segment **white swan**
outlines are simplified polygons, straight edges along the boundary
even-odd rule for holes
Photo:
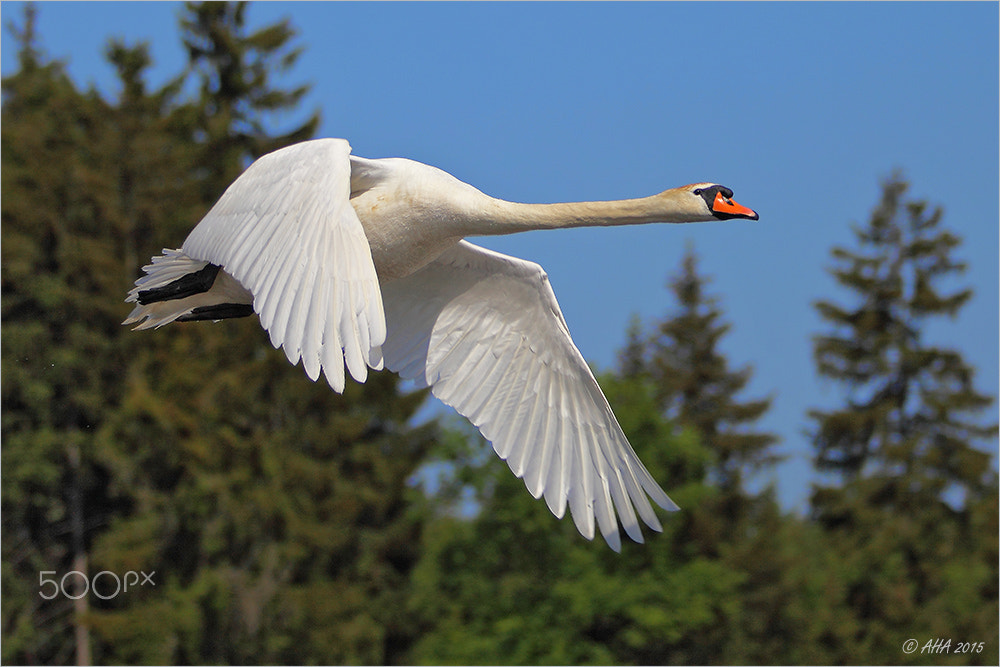
[[[565,227],[759,218],[755,212],[732,201],[730,189],[711,183],[688,185],[645,198],[611,202],[522,204],[496,200],[436,168],[400,158],[373,160],[352,156],[345,140],[321,139],[291,146],[259,158],[228,189],[178,249],[154,258],[125,300],[137,304],[125,322],[141,330],[177,321],[227,318],[257,313],[275,348],[281,345],[292,365],[301,359],[307,375],[315,381],[322,370],[334,391],[343,392],[346,368],[357,381],[365,382],[368,368],[388,368],[431,388],[434,395],[472,421],[537,499],[543,494],[550,510],[561,519],[568,503],[577,529],[592,540],[596,523],[610,547],[621,550],[616,512],[627,534],[636,542],[644,541],[635,512],[653,529],[662,530],[646,494],[664,509],[678,509],[648,473],[628,443],[596,381],[572,339],[545,274],[539,265],[474,246],[463,237]]]

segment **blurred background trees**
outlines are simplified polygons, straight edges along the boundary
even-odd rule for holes
[[[379,373],[337,395],[289,365],[253,319],[176,326],[137,335],[122,327],[124,295],[150,256],[178,242],[255,156],[314,135],[320,116],[300,108],[309,84],[286,85],[302,48],[290,23],[248,27],[243,4],[189,3],[179,22],[189,66],[158,89],[147,85],[148,46],[111,41],[104,53],[121,82],[116,97],[78,87],[43,50],[30,7],[8,30],[19,46],[18,71],[3,80],[2,133],[2,626],[2,660],[20,663],[601,663],[899,663],[905,639],[941,637],[986,643],[981,653],[909,656],[909,662],[997,664],[997,475],[989,453],[997,427],[982,417],[993,398],[979,394],[961,353],[926,341],[927,322],[958,313],[972,291],[960,285],[959,239],[947,230],[941,210],[909,197],[902,175],[889,178],[868,223],[856,227],[857,247],[832,249],[833,274],[844,293],[815,304],[829,329],[815,336],[817,371],[843,389],[843,403],[811,413],[817,468],[825,473],[805,517],[783,510],[765,479],[777,460],[775,437],[755,427],[772,397],[743,397],[752,367],[731,365],[718,345],[730,328],[691,247],[669,285],[673,303],[659,322],[632,325],[617,368],[599,378],[634,448],[683,511],[663,517],[664,532],[617,554],[585,540],[531,497],[470,427],[425,416],[426,393],[406,391],[392,374]],[[39,572],[155,571],[155,584],[112,597],[39,597]],[[278,128],[275,114],[300,119]]]
[[[907,184],[898,173],[882,183],[882,197],[865,226],[854,226],[857,248],[833,248],[833,277],[852,296],[845,307],[827,299],[815,303],[829,330],[813,339],[818,373],[844,386],[846,403],[837,409],[812,411],[816,465],[833,483],[815,487],[811,501],[813,518],[834,538],[832,546],[846,568],[839,581],[845,605],[857,620],[851,638],[868,649],[873,662],[893,662],[893,642],[905,642],[905,636],[936,636],[973,630],[971,616],[959,621],[949,609],[959,600],[996,620],[998,570],[990,551],[996,550],[997,479],[990,456],[980,447],[996,433],[997,425],[984,422],[979,415],[994,402],[974,389],[974,370],[963,361],[961,352],[929,344],[923,334],[928,320],[946,315],[954,317],[972,294],[971,288],[947,289],[966,266],[952,255],[961,241],[942,225],[943,210],[907,197]],[[834,661],[851,660],[847,651]]]
[[[122,327],[124,291],[150,256],[179,242],[241,169],[263,152],[312,135],[318,115],[277,135],[269,132],[268,114],[294,107],[307,87],[284,91],[269,76],[294,63],[293,31],[286,23],[247,33],[241,5],[187,5],[182,21],[192,69],[155,91],[143,81],[149,58],[146,46],[110,43],[106,54],[121,79],[117,100],[75,88],[60,63],[48,61],[37,42],[31,10],[14,32],[21,45],[19,72],[3,81],[3,550],[3,657],[12,662],[68,662],[83,654],[101,663],[244,662],[383,662],[395,660],[411,635],[403,609],[407,579],[419,553],[421,513],[408,481],[435,440],[435,423],[413,426],[412,418],[425,396],[400,392],[395,376],[382,374],[340,396],[306,380],[269,346],[254,322],[232,321],[140,337]],[[125,572],[156,571],[155,585],[106,600],[88,594],[75,604],[60,595],[50,602],[38,597],[39,571]],[[201,82],[194,97],[180,94],[189,75]]]

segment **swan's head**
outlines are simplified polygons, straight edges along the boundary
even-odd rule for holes
[[[680,189],[688,192],[691,196],[699,200],[696,205],[702,207],[709,216],[718,220],[741,219],[758,220],[759,216],[755,211],[739,204],[732,199],[733,191],[727,187],[712,183],[699,183],[686,186]]]

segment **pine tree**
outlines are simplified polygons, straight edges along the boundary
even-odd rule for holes
[[[633,326],[621,361],[624,374],[653,384],[657,406],[663,416],[694,435],[711,458],[705,463],[701,480],[711,490],[683,509],[677,534],[688,558],[704,557],[741,576],[735,593],[744,603],[742,612],[729,614],[684,648],[687,660],[698,662],[751,662],[768,654],[754,648],[766,642],[768,636],[778,632],[786,617],[773,613],[773,606],[782,594],[781,573],[772,564],[788,558],[771,534],[760,531],[765,523],[782,529],[784,521],[771,488],[752,494],[745,486],[747,475],[766,470],[780,459],[772,450],[776,436],[755,431],[754,424],[768,409],[772,399],[741,400],[739,396],[751,379],[751,367],[734,370],[718,348],[731,326],[723,321],[717,298],[706,293],[707,279],[698,272],[696,252],[689,245],[683,258],[681,270],[668,284],[676,300],[676,310],[658,324],[645,343]]]
[[[535,502],[502,462],[490,453],[486,460],[474,453],[452,460],[476,470],[467,476],[478,481],[476,501],[482,510],[469,520],[443,513],[427,528],[425,553],[415,573],[412,605],[419,609],[424,628],[407,661],[419,664],[630,664],[721,663],[723,649],[714,635],[738,613],[741,573],[719,559],[692,552],[683,515],[661,513],[664,534],[646,532],[646,544],[625,544],[620,554],[580,537],[570,520],[557,521],[542,503]],[[694,507],[712,493],[704,483],[706,465],[712,458],[692,432],[677,434],[659,411],[651,381],[603,375],[599,381],[631,443],[651,473],[682,507]],[[475,433],[468,448],[478,453],[489,446]]]
[[[66,580],[66,594],[39,596],[38,584],[43,572],[61,575],[75,570],[88,575],[88,552],[96,532],[120,507],[120,499],[106,486],[107,472],[95,458],[95,435],[107,416],[106,403],[121,394],[116,380],[124,358],[115,345],[117,330],[106,318],[113,308],[105,299],[113,282],[125,274],[108,249],[114,237],[100,222],[102,199],[111,182],[102,176],[89,149],[92,128],[106,115],[107,108],[95,93],[79,93],[67,76],[62,63],[48,61],[36,43],[34,6],[26,5],[23,27],[11,27],[20,45],[17,71],[3,81],[2,133],[3,193],[2,217],[3,405],[3,460],[4,659],[10,661],[90,661],[90,643],[84,582],[75,575]]]
[[[943,209],[930,210],[926,202],[905,199],[907,185],[897,173],[883,184],[882,198],[866,227],[854,229],[858,250],[836,247],[832,253],[837,265],[831,271],[839,284],[854,294],[855,303],[844,307],[823,299],[815,306],[832,331],[814,338],[816,363],[820,375],[843,383],[849,392],[844,409],[809,412],[817,427],[813,433],[817,467],[849,483],[869,479],[868,499],[886,509],[919,513],[929,503],[945,502],[946,495],[957,493],[956,500],[981,497],[991,480],[990,456],[974,443],[995,436],[996,428],[973,419],[993,402],[974,388],[974,371],[957,351],[928,344],[921,337],[926,321],[945,315],[954,318],[973,293],[968,287],[947,293],[941,284],[964,271],[966,265],[951,256],[961,240],[941,225]],[[820,489],[813,502],[818,515],[832,521],[837,515],[831,496]]]
[[[811,411],[817,468],[839,483],[815,487],[811,501],[814,519],[829,534],[838,586],[829,605],[843,609],[830,629],[831,661],[890,662],[898,660],[900,643],[913,636],[995,633],[997,613],[997,526],[985,527],[986,516],[995,516],[997,485],[989,454],[975,444],[996,434],[996,427],[975,419],[993,400],[974,389],[974,370],[965,363],[960,352],[928,343],[922,334],[928,320],[945,315],[955,317],[973,293],[969,288],[948,292],[944,284],[966,268],[952,256],[960,240],[942,225],[943,210],[906,197],[907,183],[897,174],[882,184],[882,196],[867,225],[854,228],[857,249],[833,248],[835,279],[854,296],[848,306],[821,299],[815,305],[831,330],[813,339],[818,372],[845,385],[847,403],[840,409]],[[988,641],[984,652],[962,657],[974,664],[995,664],[997,645]]]
[[[183,41],[189,56],[190,66],[199,80],[201,98],[195,138],[204,151],[200,163],[209,172],[203,180],[205,199],[215,200],[253,159],[288,145],[311,138],[319,124],[319,113],[315,112],[298,126],[277,134],[269,129],[271,115],[296,110],[311,87],[305,84],[288,89],[278,88],[272,79],[293,67],[302,52],[302,48],[289,45],[296,32],[287,19],[248,33],[246,22],[247,2],[187,2],[181,24]]]
[[[119,234],[120,245],[117,249],[126,269],[124,279],[127,284],[134,280],[136,267],[148,261],[147,250],[176,244],[190,226],[190,220],[200,213],[204,204],[198,196],[197,153],[191,140],[195,105],[180,98],[186,75],[179,74],[156,91],[147,90],[145,75],[152,62],[145,42],[130,47],[118,40],[111,40],[105,51],[105,58],[115,67],[121,87],[118,97],[108,110],[110,120],[93,129],[104,134],[107,147],[94,156],[106,162],[102,168],[113,174],[114,187],[105,213]]]
[[[750,367],[731,370],[727,360],[718,350],[719,341],[730,329],[730,325],[720,322],[722,315],[716,298],[705,294],[706,279],[698,273],[696,253],[689,246],[683,258],[681,272],[669,282],[677,301],[677,313],[659,323],[649,346],[648,370],[657,388],[657,396],[661,409],[668,418],[697,432],[703,443],[717,457],[710,473],[723,494],[740,494],[746,473],[772,466],[778,459],[769,449],[777,440],[773,434],[752,432],[751,427],[770,407],[771,398],[741,401],[736,397],[748,384],[752,372]]]
[[[626,331],[626,343],[618,355],[618,370],[622,377],[630,379],[638,379],[646,373],[646,361],[645,357],[647,344],[643,337],[641,321],[637,314],[633,314]]]
[[[288,364],[254,320],[182,324],[154,332],[133,333],[119,324],[128,311],[123,298],[143,262],[165,245],[174,247],[223,190],[220,180],[256,149],[237,147],[214,156],[204,151],[206,98],[183,99],[183,74],[156,90],[144,83],[150,60],[145,46],[112,42],[105,54],[119,74],[120,93],[113,101],[76,89],[59,64],[45,61],[30,21],[16,34],[22,44],[20,70],[3,81],[3,361],[3,656],[6,661],[58,663],[86,659],[85,647],[97,662],[293,662],[392,662],[413,642],[415,630],[406,604],[410,571],[418,556],[423,522],[417,491],[408,484],[435,438],[435,423],[416,428],[411,421],[427,393],[401,394],[396,376],[378,373],[339,396]],[[155,571],[156,588],[136,588],[107,600],[88,596],[86,614],[62,596],[50,601],[39,598],[39,571],[62,574],[76,568],[85,573]],[[266,102],[232,102],[261,124],[251,132],[262,150],[285,141],[266,132],[267,77],[252,90]],[[269,73],[274,52],[268,50],[257,63]],[[219,137],[240,136],[229,128],[217,128]]]
[[[647,544],[626,546],[620,555],[581,540],[569,523],[557,524],[498,461],[465,457],[463,465],[493,472],[492,482],[475,484],[480,513],[468,521],[445,514],[429,527],[427,549],[415,577],[414,600],[428,626],[410,656],[415,662],[466,663],[470,661],[545,664],[603,664],[744,663],[756,660],[789,661],[790,647],[775,639],[811,626],[807,618],[793,626],[785,610],[795,584],[780,585],[799,554],[782,539],[802,535],[800,523],[782,516],[771,493],[749,497],[739,484],[743,467],[762,466],[767,453],[745,449],[729,456],[726,470],[732,477],[727,493],[718,488],[720,455],[694,422],[676,429],[689,398],[692,414],[712,414],[710,434],[730,436],[735,423],[745,433],[747,410],[730,420],[722,405],[705,400],[713,386],[697,384],[703,378],[723,382],[731,406],[734,394],[746,384],[748,370],[734,380],[718,380],[731,372],[713,347],[722,334],[714,301],[707,307],[692,252],[688,254],[685,273],[674,282],[686,306],[676,320],[667,320],[651,342],[635,318],[630,324],[617,375],[604,374],[599,380],[622,426],[647,468],[682,509],[663,517],[664,535],[649,534]],[[688,384],[667,384],[668,360]],[[663,330],[684,340],[668,351],[669,340]],[[771,436],[750,442],[772,443]]]
[[[339,397],[323,383],[313,383],[271,346],[255,318],[198,324],[130,335],[143,340],[125,375],[126,395],[102,442],[115,480],[127,480],[135,508],[97,543],[94,556],[109,570],[122,570],[140,563],[161,573],[158,595],[141,590],[94,615],[101,660],[135,662],[377,662],[390,661],[414,639],[405,602],[409,572],[416,560],[422,523],[408,483],[434,439],[434,423],[416,429],[409,423],[427,392],[402,395],[395,375],[374,373],[363,386],[352,385]],[[316,117],[286,136],[268,133],[266,114],[295,104],[306,86],[289,95],[271,87],[275,60],[290,66],[298,52],[280,55],[293,30],[284,22],[244,36],[244,5],[189,5],[184,27],[193,66],[203,84],[192,114],[187,105],[162,118],[160,138],[187,132],[199,150],[160,167],[200,193],[196,207],[179,207],[174,215],[190,215],[168,243],[174,245],[253,156],[310,136]],[[140,258],[157,252],[160,246],[147,239],[139,250]],[[113,50],[126,74],[134,57]],[[205,37],[204,49],[194,43],[198,35]]]

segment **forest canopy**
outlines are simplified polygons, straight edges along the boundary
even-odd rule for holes
[[[930,321],[958,315],[973,291],[962,283],[961,239],[948,229],[946,211],[912,195],[901,172],[887,178],[867,222],[854,226],[854,244],[829,250],[837,291],[814,302],[825,328],[814,335],[815,372],[837,388],[842,404],[809,413],[815,468],[825,473],[804,516],[782,508],[772,487],[750,488],[747,479],[778,464],[777,437],[758,426],[774,397],[745,395],[753,365],[726,357],[719,344],[733,327],[692,246],[669,280],[661,319],[623,331],[619,364],[598,377],[637,454],[683,510],[664,519],[664,532],[616,554],[550,515],[464,421],[419,416],[428,398],[383,371],[337,395],[289,365],[254,319],[175,325],[139,336],[122,327],[125,294],[150,256],[179,242],[248,163],[268,151],[315,136],[320,114],[301,108],[309,83],[291,83],[303,47],[291,22],[249,26],[244,3],[187,3],[177,27],[188,65],[160,88],[148,85],[149,45],[110,40],[104,54],[121,84],[115,97],[80,87],[44,49],[32,4],[8,29],[19,47],[16,71],[3,79],[2,132],[2,660],[9,663],[204,664],[675,664],[998,664],[998,496],[992,397],[981,394],[961,350],[931,344],[921,335]],[[101,573],[149,575],[152,581],[112,596]],[[911,639],[953,638],[949,653],[902,650]],[[289,110],[302,120],[276,133],[271,118]]]

